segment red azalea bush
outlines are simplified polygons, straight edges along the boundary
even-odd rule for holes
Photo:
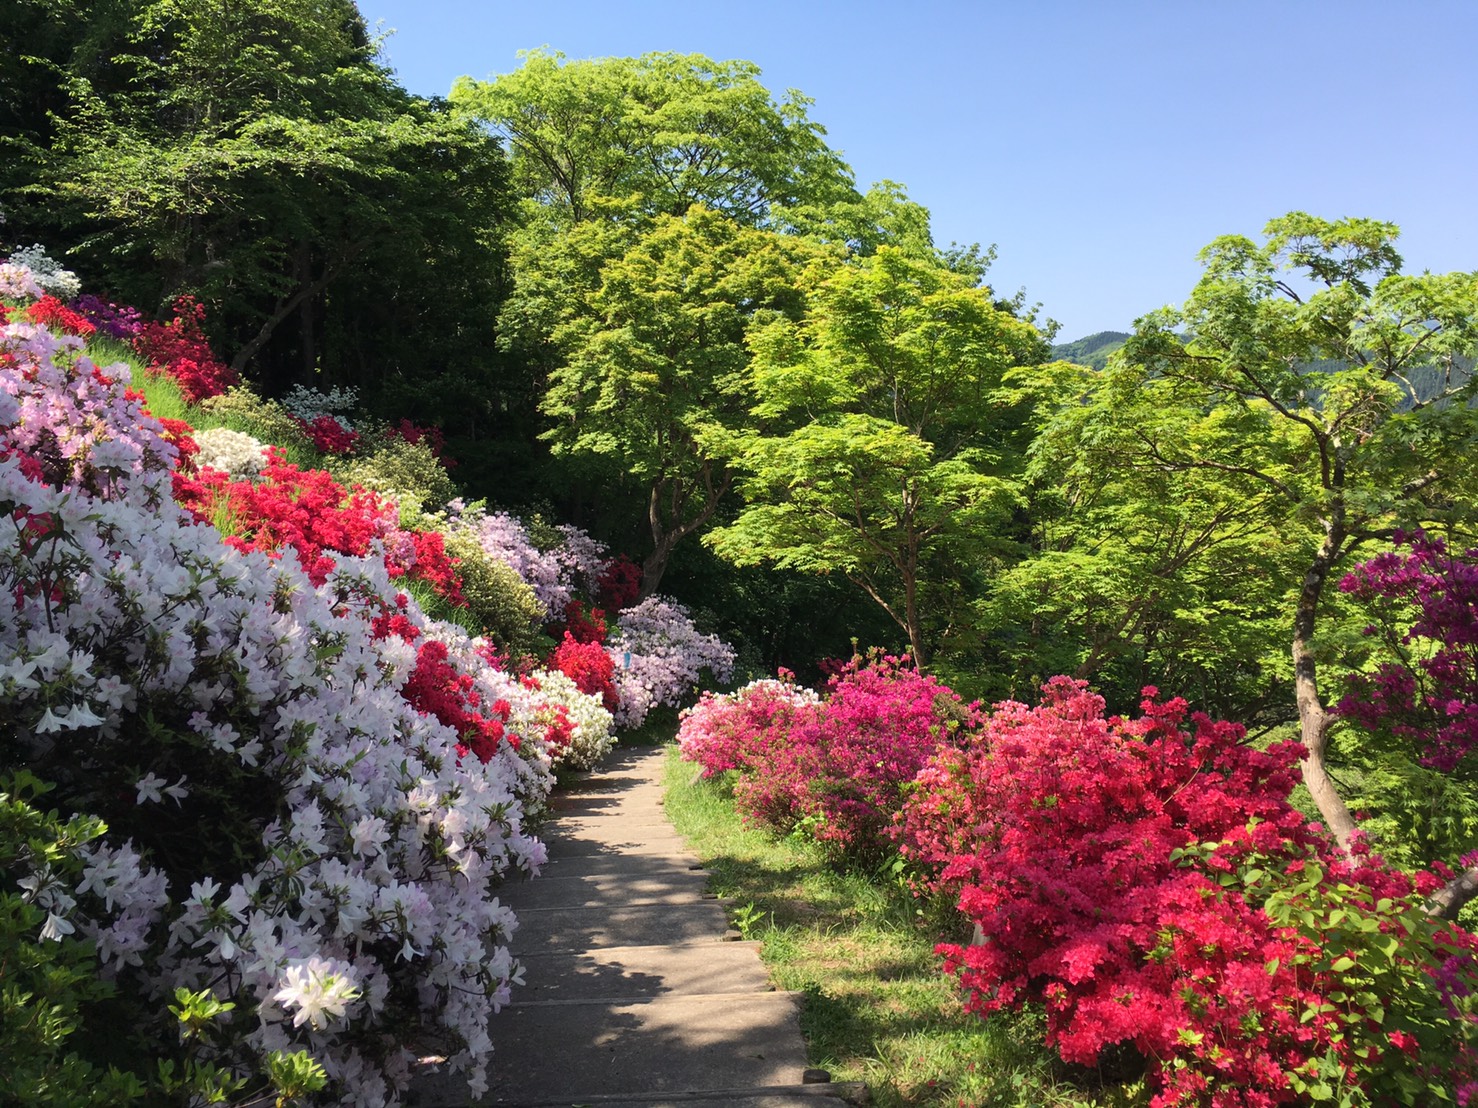
[[[164,418],[159,420],[164,430],[163,438],[175,446],[178,453],[176,468],[187,473],[194,467],[194,458],[199,454],[199,447],[194,438],[194,428],[186,421],[170,418]]]
[[[565,606],[563,625],[555,625],[580,643],[603,644],[606,640],[608,629],[603,609],[593,607],[588,607],[577,600],[572,600]]]
[[[1413,882],[1368,858],[1346,859],[1288,803],[1302,748],[1287,742],[1260,752],[1244,744],[1242,727],[1188,714],[1183,700],[1157,704],[1150,688],[1139,720],[1104,719],[1103,702],[1081,683],[1059,678],[1047,685],[1042,705],[999,704],[974,742],[942,748],[922,773],[895,830],[903,852],[930,873],[929,888],[952,897],[977,928],[977,943],[937,948],[968,994],[968,1007],[982,1015],[1033,1000],[1047,1009],[1049,1041],[1069,1063],[1093,1064],[1120,1043],[1133,1048],[1148,1065],[1157,1108],[1179,1105],[1255,1106],[1306,1102],[1350,1094],[1350,1103],[1421,1103],[1433,1088],[1452,1088],[1472,1024],[1458,1012],[1457,992],[1436,987],[1439,971],[1471,982],[1471,936],[1426,920]]]
[[[349,454],[353,452],[360,438],[358,433],[345,427],[331,415],[323,414],[310,421],[298,418],[294,420],[321,454],[339,455]]]
[[[453,559],[445,551],[443,536],[436,532],[410,533],[399,530],[395,506],[374,493],[357,487],[348,491],[323,470],[303,470],[285,461],[279,450],[268,448],[268,462],[259,481],[235,481],[219,471],[205,469],[193,476],[174,474],[174,498],[200,521],[215,523],[227,536],[226,541],[239,549],[276,553],[291,546],[315,585],[323,583],[335,565],[332,552],[361,556],[368,553],[373,539],[385,540],[387,568],[393,577],[407,574],[427,582],[455,606],[465,604]]]
[[[403,698],[419,711],[431,715],[457,731],[460,737],[458,752],[464,755],[470,752],[486,763],[505,739],[518,749],[518,737],[504,728],[512,709],[506,700],[498,700],[487,706],[474,687],[474,679],[450,664],[447,646],[440,641],[426,640],[418,649],[416,665],[402,691]]]
[[[173,301],[174,318],[168,323],[151,322],[143,323],[133,341],[135,350],[146,362],[152,371],[170,376],[178,385],[185,400],[192,404],[223,393],[239,380],[235,371],[215,358],[203,333],[204,307],[191,296],[182,296]]]
[[[96,329],[95,325],[84,315],[66,306],[53,295],[47,294],[24,310],[24,315],[30,322],[46,326],[54,332],[66,333],[83,337],[93,334]]]
[[[408,419],[402,418],[388,425],[385,431],[386,436],[393,439],[397,438],[409,444],[414,444],[424,442],[431,453],[447,469],[455,468],[456,461],[445,454],[445,437],[441,428],[434,426],[428,427],[417,424]]]
[[[582,693],[600,696],[607,710],[614,712],[618,704],[614,683],[614,660],[598,642],[581,642],[566,632],[561,643],[551,654],[546,663],[547,668],[561,672],[573,680]]]
[[[633,605],[640,595],[642,569],[625,554],[621,554],[605,563],[597,583],[597,599],[605,611],[619,612]]]

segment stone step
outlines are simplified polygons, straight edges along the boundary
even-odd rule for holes
[[[552,859],[595,854],[622,854],[662,853],[673,855],[687,855],[686,841],[669,828],[635,828],[632,833],[615,835],[604,838],[564,834],[554,830],[541,836],[546,846],[548,857]]]
[[[522,906],[541,908],[624,906],[664,903],[688,903],[706,898],[708,878],[705,872],[667,867],[661,871],[644,874],[593,874],[564,876],[553,873],[503,886],[498,891],[499,900],[517,910]]]
[[[552,816],[562,819],[569,817],[587,818],[606,815],[640,814],[647,815],[651,814],[662,815],[665,809],[661,801],[664,790],[654,786],[649,788],[645,787],[639,792],[629,791],[619,795],[584,795],[569,797],[557,797],[551,801],[548,810]]]
[[[737,941],[720,943],[704,942],[658,946],[603,947],[588,951],[520,955],[524,970],[524,985],[514,990],[513,1006],[576,1000],[609,1000],[661,996],[767,992],[773,989],[758,955],[758,942]]]
[[[797,1018],[796,993],[766,993],[660,997],[653,1000],[519,1006],[503,1010],[489,1024],[495,1049],[489,1071],[490,1090],[480,1105],[579,1104],[601,1096],[628,1095],[659,1103],[671,1094],[707,1093],[724,1097],[727,1091],[800,1084],[806,1064]],[[440,1072],[417,1079],[412,1088],[416,1108],[458,1108],[469,1103],[465,1078]]]
[[[707,873],[694,856],[684,850],[671,853],[651,852],[626,854],[602,853],[567,855],[551,859],[542,866],[539,877],[532,879],[534,883],[547,878],[593,875],[622,874],[634,877],[656,875],[675,872]],[[512,882],[508,887],[514,887],[522,882]]]
[[[546,826],[546,833],[550,836],[575,836],[595,838],[624,837],[632,835],[645,835],[656,829],[669,835],[676,834],[670,822],[659,808],[646,811],[637,811],[600,814],[596,815],[561,815]]]
[[[690,903],[586,908],[525,908],[517,912],[519,925],[509,945],[513,953],[519,955],[557,951],[580,951],[601,947],[724,941],[732,933],[724,907],[715,899]]]

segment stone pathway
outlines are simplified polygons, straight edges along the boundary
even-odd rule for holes
[[[499,891],[520,919],[511,949],[525,965],[525,986],[515,989],[513,1004],[491,1020],[494,1047],[488,1096],[475,1104],[551,1108],[562,1106],[793,1108],[836,1108],[867,1096],[861,1085],[807,1083],[823,1074],[807,1070],[795,994],[773,991],[754,944],[731,929],[723,905],[706,891],[707,877],[662,813],[664,751],[657,749],[617,749],[580,787],[555,794],[545,836],[550,858],[540,877]],[[410,1103],[422,1108],[462,1108],[470,1103],[465,1086],[439,1074],[416,1082]]]

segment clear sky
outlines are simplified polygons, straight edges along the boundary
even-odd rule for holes
[[[1323,217],[1364,216],[1398,223],[1407,271],[1478,270],[1478,82],[1474,73],[1478,0],[1178,0],[1070,0],[882,3],[871,0],[708,0],[357,0],[369,24],[391,32],[384,50],[403,85],[419,95],[445,95],[460,74],[483,79],[518,68],[518,50],[546,46],[577,58],[673,51],[755,61],[772,91],[794,88],[815,100],[811,114],[851,165],[861,187],[887,177],[932,211],[936,242],[995,243],[1000,253],[989,280],[1003,294],[1023,289],[1062,325],[1059,342],[1107,329],[1125,330],[1148,309],[1183,301],[1199,274],[1196,252],[1218,234],[1257,234],[1269,218],[1297,208]]]

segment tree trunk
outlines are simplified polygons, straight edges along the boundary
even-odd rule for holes
[[[643,561],[639,599],[645,599],[655,594],[659,587],[675,543],[673,535],[669,533],[658,540],[652,551]]]
[[[1473,867],[1459,874],[1445,887],[1433,895],[1427,902],[1425,907],[1429,914],[1445,920],[1455,920],[1463,906],[1478,895],[1478,867]]]
[[[1347,849],[1356,824],[1327,770],[1326,756],[1331,719],[1319,695],[1315,657],[1312,649],[1319,601],[1330,572],[1340,552],[1345,536],[1338,527],[1330,527],[1313,563],[1305,574],[1296,609],[1292,647],[1295,694],[1301,728],[1301,737],[1306,753],[1301,765],[1303,779],[1328,829],[1342,849]]]

